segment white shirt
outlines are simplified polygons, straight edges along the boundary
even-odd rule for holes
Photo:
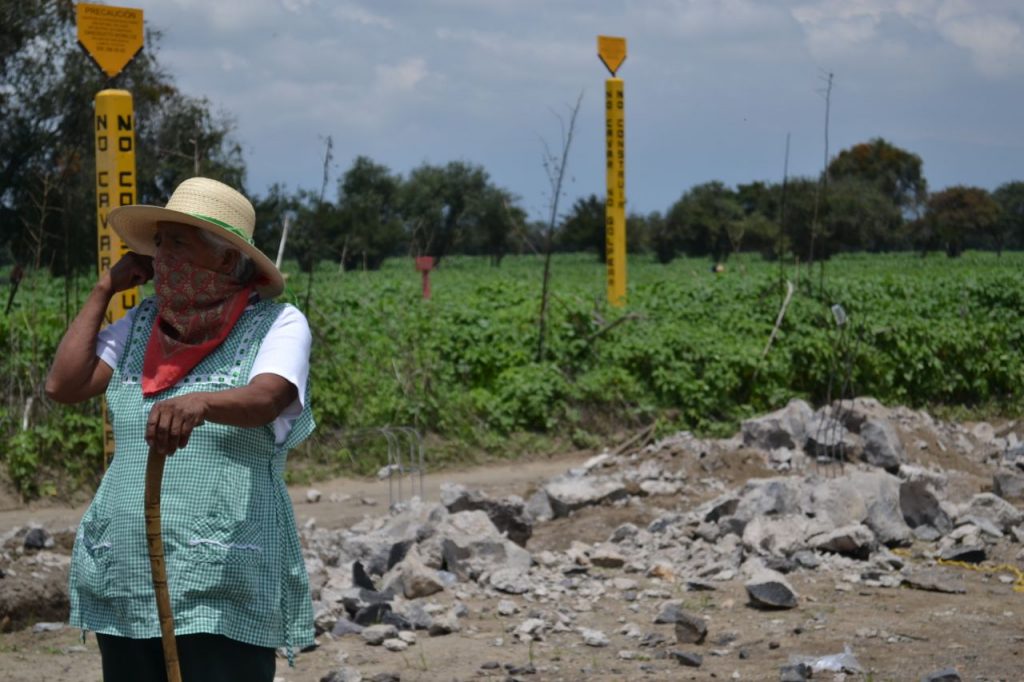
[[[312,340],[310,328],[304,315],[292,305],[287,303],[262,341],[248,379],[263,373],[271,373],[282,377],[295,386],[298,392],[298,398],[283,411],[273,423],[276,442],[280,444],[285,440],[306,402],[305,390],[309,371],[309,357]],[[137,308],[132,308],[118,321],[100,331],[97,338],[96,355],[111,368],[115,368],[124,350]]]

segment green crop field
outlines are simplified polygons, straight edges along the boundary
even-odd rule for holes
[[[614,434],[657,422],[659,430],[686,428],[706,433],[731,432],[743,417],[780,406],[796,395],[820,404],[830,395],[872,395],[887,403],[1011,413],[1021,406],[1024,292],[1024,254],[969,253],[960,259],[910,254],[840,256],[810,270],[745,256],[729,261],[725,274],[711,274],[708,260],[682,259],[665,266],[639,256],[629,262],[629,305],[620,311],[604,303],[604,266],[585,255],[555,256],[545,356],[537,358],[542,262],[534,256],[509,257],[496,269],[484,259],[453,257],[432,274],[433,299],[421,301],[419,276],[406,259],[387,260],[381,272],[340,272],[326,265],[316,272],[308,314],[314,333],[312,400],[320,431],[295,457],[315,473],[366,472],[382,463],[379,450],[347,446],[346,431],[391,425],[412,424],[428,436],[431,464],[483,455],[515,456],[531,449],[596,446]],[[95,482],[101,458],[99,403],[70,408],[50,404],[41,394],[41,383],[67,318],[87,292],[90,283],[28,277],[0,328],[5,395],[0,411],[4,463],[10,480],[25,496],[62,494]],[[304,307],[308,277],[292,270],[286,299]],[[796,289],[769,352],[763,355],[784,298],[787,279]],[[840,303],[849,319],[840,329],[830,308]]]

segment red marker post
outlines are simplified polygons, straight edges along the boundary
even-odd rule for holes
[[[416,270],[422,273],[422,296],[425,301],[431,298],[431,293],[429,275],[435,264],[435,258],[430,256],[419,256],[415,258],[415,266]]]

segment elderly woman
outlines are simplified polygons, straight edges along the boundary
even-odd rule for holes
[[[166,680],[146,539],[143,498],[146,463],[150,449],[170,457],[165,464],[162,499],[162,532],[178,650],[184,680],[273,680],[276,647],[305,647],[313,638],[311,602],[290,500],[282,477],[286,454],[314,430],[306,394],[311,335],[305,318],[295,307],[271,301],[283,290],[283,277],[270,260],[252,244],[255,213],[247,198],[225,185],[202,177],[183,181],[164,208],[137,205],[116,208],[108,221],[132,251],[102,275],[61,342],[45,386],[49,397],[66,404],[87,400],[105,391],[116,444],[114,458],[78,529],[70,571],[71,624],[97,633],[105,682]],[[153,278],[155,292],[121,320],[101,331],[106,307],[114,294]]]

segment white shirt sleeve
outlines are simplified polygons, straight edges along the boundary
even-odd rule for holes
[[[261,344],[250,373],[249,379],[263,373],[271,373],[282,377],[294,385],[299,393],[297,399],[283,411],[273,423],[276,442],[281,444],[286,439],[295,421],[301,413],[306,403],[305,391],[309,372],[309,359],[312,342],[312,335],[306,318],[298,309],[291,305],[286,305],[262,340]]]
[[[128,310],[124,316],[112,324],[103,328],[97,336],[96,355],[106,364],[112,368],[116,368],[118,362],[124,350],[134,319],[135,314],[138,308],[134,307]]]

